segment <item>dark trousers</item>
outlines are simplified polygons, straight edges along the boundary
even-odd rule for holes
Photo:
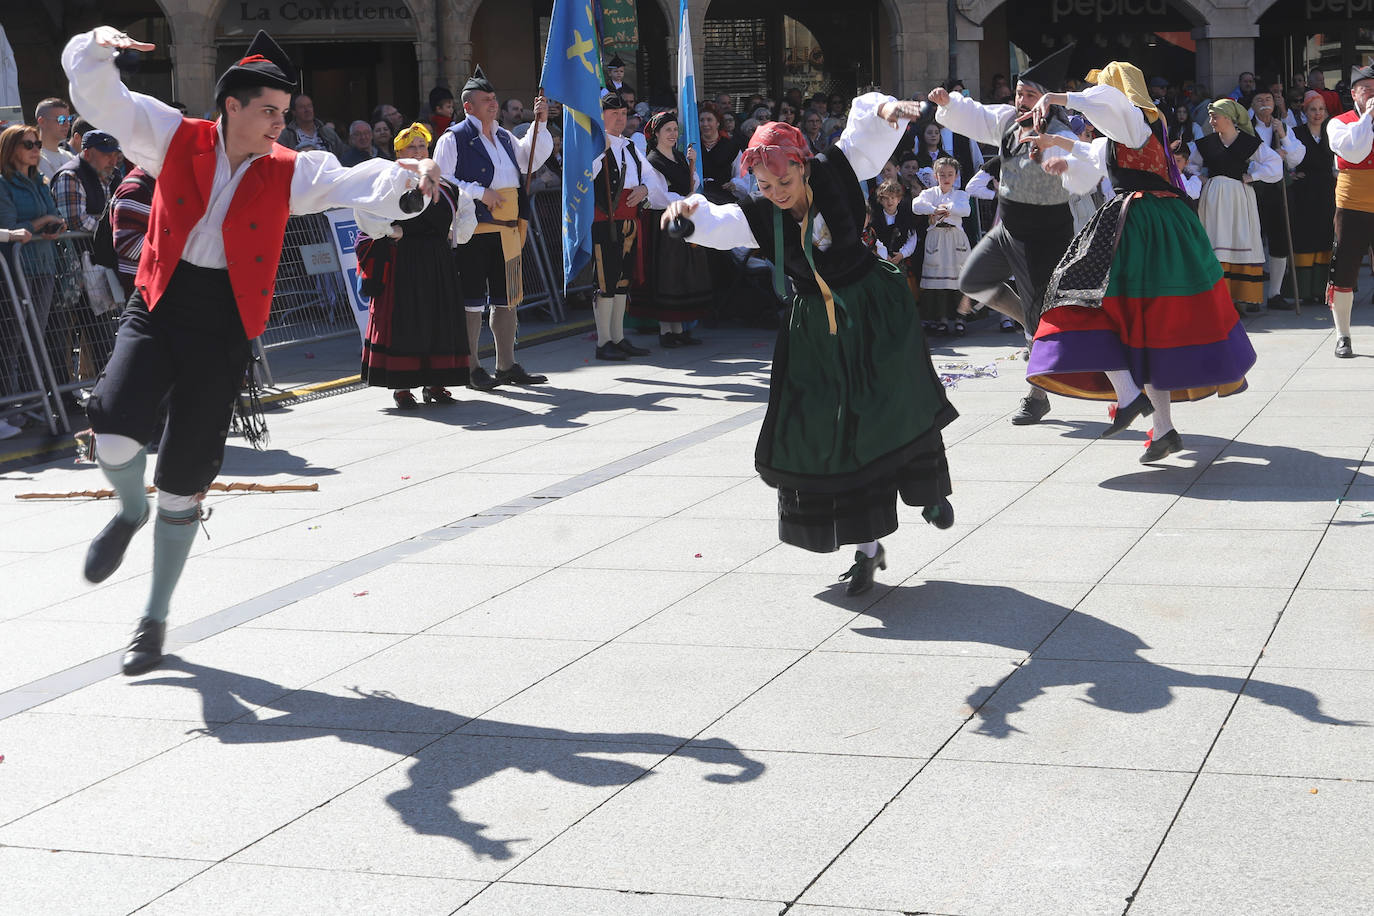
[[[117,434],[147,445],[155,432],[160,406],[167,399],[167,420],[160,444],[154,480],[158,488],[172,494],[189,496],[204,491],[219,472],[235,405],[252,350],[241,323],[227,271],[203,268],[180,262],[165,293],[150,312],[139,291],[130,298],[120,322],[113,353],[95,387],[87,412],[96,434]]]
[[[1338,289],[1353,290],[1357,283],[1360,264],[1364,254],[1374,242],[1374,213],[1363,211],[1338,208],[1335,217],[1336,237],[1331,270],[1331,285]]]

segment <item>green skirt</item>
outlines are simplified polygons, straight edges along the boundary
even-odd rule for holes
[[[918,311],[901,269],[875,258],[872,269],[857,283],[835,289],[837,334],[830,334],[824,300],[816,293],[795,298],[790,319],[779,335],[771,376],[769,405],[756,450],[756,468],[765,482],[779,490],[780,534],[782,541],[821,552],[876,539],[896,530],[896,497],[910,505],[933,506],[952,491],[940,431],[957,417],[931,362]]]

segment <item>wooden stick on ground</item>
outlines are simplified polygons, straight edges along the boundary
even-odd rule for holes
[[[207,492],[242,492],[265,493],[288,492],[316,492],[320,489],[318,483],[302,484],[284,484],[274,485],[236,481],[228,483],[215,482],[210,485]],[[63,493],[30,493],[16,494],[15,498],[22,500],[53,499],[106,499],[111,498],[116,494],[110,489],[73,491]],[[155,492],[155,487],[148,486],[145,491],[150,494]]]

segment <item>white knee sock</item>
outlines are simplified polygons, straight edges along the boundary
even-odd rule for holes
[[[1332,312],[1339,336],[1346,337],[1352,336],[1350,324],[1353,305],[1353,290],[1333,290],[1332,299]]]
[[[1171,392],[1159,390],[1147,384],[1144,389],[1154,409],[1152,418],[1153,426],[1153,438],[1157,440],[1174,428],[1171,417]]]
[[[1122,407],[1129,405],[1137,399],[1141,391],[1135,382],[1131,373],[1127,370],[1115,370],[1105,372],[1116,393],[1118,404]]]
[[[593,308],[597,334],[597,346],[603,346],[612,340],[611,333],[611,324],[614,302],[612,298],[598,295],[595,300]]]
[[[622,293],[614,296],[610,328],[611,338],[614,342],[618,343],[624,339],[624,322],[627,306],[627,295]]]
[[[659,324],[660,335],[665,334],[672,333],[674,329],[672,323],[660,321]]]
[[[856,545],[856,549],[869,559],[875,557],[879,546],[879,541],[872,541]]]
[[[682,322],[672,322],[670,329],[673,333],[684,333],[684,326]]]
[[[1282,296],[1283,282],[1286,276],[1287,258],[1281,258],[1269,257],[1268,262],[1269,280],[1268,297]]]

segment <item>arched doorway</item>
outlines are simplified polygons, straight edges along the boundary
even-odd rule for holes
[[[817,0],[716,0],[707,8],[703,34],[703,73],[698,77],[703,96],[727,92],[740,99],[757,92],[778,100],[788,88],[798,88],[807,96],[816,93],[852,95],[866,85],[894,79],[889,54],[891,24],[880,0],[856,0],[843,6]]]
[[[1267,78],[1278,76],[1285,86],[1292,86],[1296,74],[1302,74],[1304,78],[1315,68],[1323,73],[1326,88],[1334,88],[1338,82],[1348,80],[1351,68],[1363,65],[1374,56],[1374,30],[1368,18],[1368,3],[1327,0],[1277,0],[1259,17],[1260,33],[1256,56],[1259,72]]]

